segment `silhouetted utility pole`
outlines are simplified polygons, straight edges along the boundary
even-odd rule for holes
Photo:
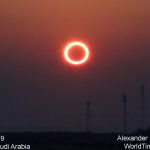
[[[88,100],[86,103],[86,132],[89,133],[90,131],[90,102]]]
[[[143,83],[141,86],[141,129],[144,129],[145,127],[145,89]]]
[[[123,96],[123,132],[126,133],[127,131],[127,112],[126,110],[127,106],[126,108],[127,100],[127,95],[125,93]]]

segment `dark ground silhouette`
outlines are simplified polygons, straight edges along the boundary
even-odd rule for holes
[[[124,149],[123,144],[123,143],[117,141],[117,139],[118,135],[122,135],[122,133],[85,133],[65,132],[17,132],[11,132],[7,133],[2,133],[0,134],[5,136],[5,141],[1,142],[1,145],[8,144],[27,144],[31,145],[31,149],[36,150],[104,150],[102,149],[106,150],[108,149],[111,150]],[[150,129],[143,131],[138,131],[127,135],[141,135],[150,136]],[[149,143],[149,138],[148,141]]]

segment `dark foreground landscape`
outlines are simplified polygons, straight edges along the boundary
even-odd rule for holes
[[[8,145],[14,144],[19,145],[23,144],[24,145],[29,145],[31,146],[30,149],[35,150],[115,150],[124,149],[123,144],[123,143],[117,141],[118,134],[119,135],[123,135],[121,134],[114,133],[106,134],[86,133],[78,133],[54,132],[46,132],[40,133],[30,132],[18,133],[14,133],[10,132],[12,133],[1,133],[1,137],[2,136],[6,137],[4,141],[1,141],[1,146],[3,145],[10,144]],[[147,131],[143,132],[138,132],[131,134],[134,135],[143,135],[147,136],[150,135],[150,133],[148,129]]]

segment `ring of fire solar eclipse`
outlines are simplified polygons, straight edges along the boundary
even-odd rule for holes
[[[89,56],[89,49],[84,43],[80,42],[72,42],[68,44],[65,48],[64,52],[64,56],[67,62],[74,65],[80,65],[84,63],[88,60]],[[77,61],[73,60],[69,57],[69,51],[74,47],[76,46],[79,46],[80,47],[84,50],[85,54],[83,58],[82,59]]]

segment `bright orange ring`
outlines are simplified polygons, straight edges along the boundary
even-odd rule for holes
[[[89,49],[88,48],[84,43],[80,42],[72,42],[70,43],[65,47],[64,54],[65,59],[71,64],[75,65],[79,65],[85,63],[89,57]],[[72,47],[75,47],[73,46],[78,46],[82,48],[83,48],[84,52],[85,50],[85,54],[84,58],[78,61],[76,61],[72,60],[69,56],[69,51],[70,51]]]

